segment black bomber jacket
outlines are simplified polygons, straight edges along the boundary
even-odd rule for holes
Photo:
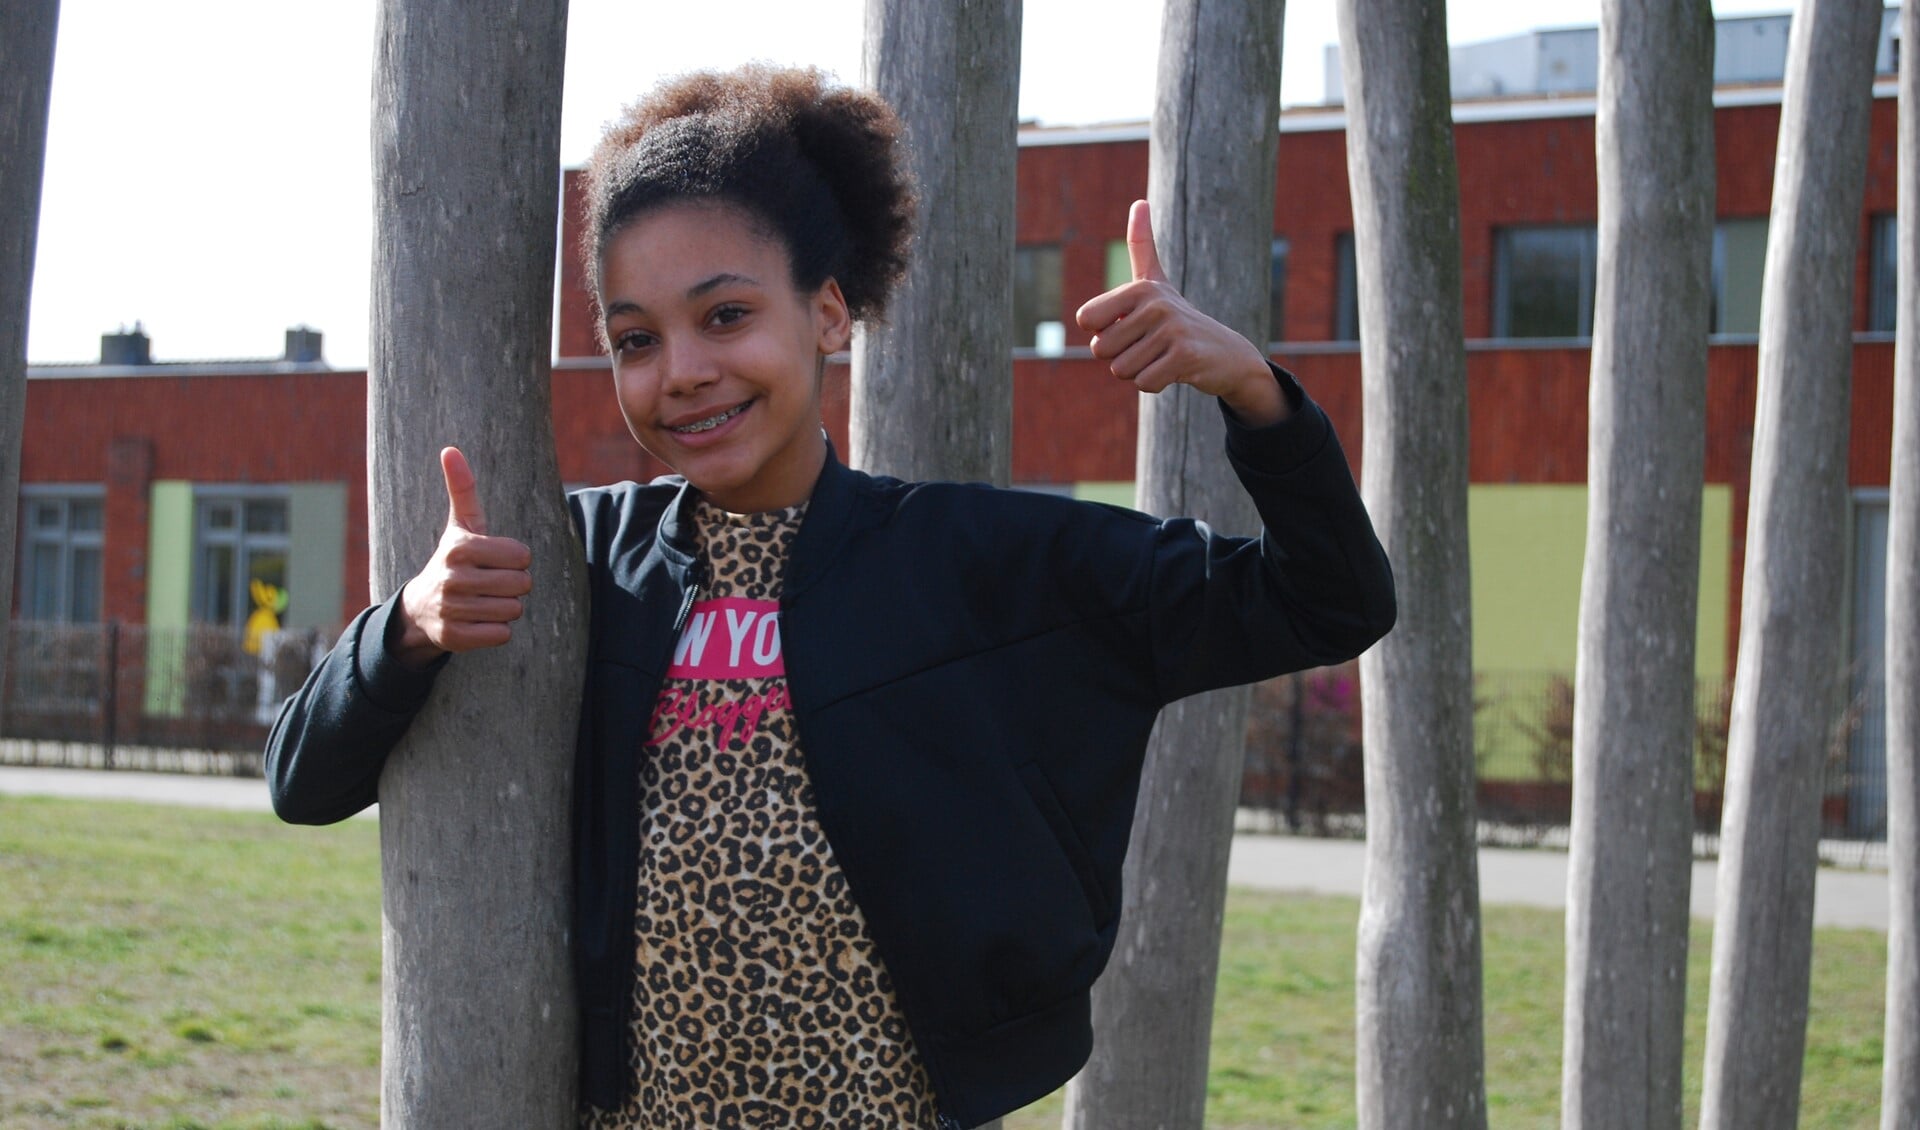
[[[1227,451],[1266,528],[1257,539],[1224,536],[1201,524],[1029,492],[870,477],[828,458],[790,555],[781,603],[783,651],[795,720],[824,830],[869,925],[948,1126],[974,1126],[1037,1099],[1070,1078],[1091,1052],[1089,990],[1111,952],[1119,919],[1122,866],[1148,734],[1162,705],[1197,692],[1350,659],[1385,633],[1396,618],[1392,576],[1328,419],[1277,369],[1296,412],[1278,425],[1250,430],[1226,412]],[[690,589],[699,581],[689,487],[675,478],[579,491],[570,497],[588,560],[592,626],[574,785],[574,928],[583,1099],[617,1108],[627,1087],[639,825],[638,763]],[[395,600],[364,612],[281,716],[268,743],[267,772],[277,813],[292,822],[331,823],[375,802],[380,766],[431,688],[432,675],[401,668],[382,647]]]

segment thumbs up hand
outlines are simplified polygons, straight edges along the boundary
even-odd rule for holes
[[[441,464],[449,501],[449,519],[432,560],[405,587],[398,611],[403,622],[399,636],[390,649],[397,658],[411,666],[425,666],[443,653],[499,646],[511,637],[510,624],[523,614],[523,597],[532,589],[530,549],[516,539],[489,536],[475,476],[458,448],[448,447],[441,452]]]
[[[1158,260],[1147,202],[1135,201],[1128,212],[1127,241],[1133,280],[1088,301],[1076,312],[1077,325],[1094,336],[1089,346],[1095,357],[1107,362],[1114,376],[1132,383],[1142,392],[1157,393],[1178,382],[1222,399],[1245,424],[1257,427],[1279,422],[1291,409],[1262,352],[1242,336],[1196,309],[1168,282]]]

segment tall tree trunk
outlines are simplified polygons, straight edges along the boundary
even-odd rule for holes
[[[0,594],[12,594],[17,531],[19,468],[26,388],[27,336],[45,152],[59,0],[9,0],[0,19]],[[0,615],[0,685],[4,685],[7,668],[9,616]]]
[[[866,0],[863,80],[896,108],[906,126],[910,165],[919,185],[919,209],[915,251],[884,326],[861,329],[854,341],[850,418],[851,463],[864,469],[905,479],[943,479],[1008,484],[1011,471],[1013,251],[1014,247],[1021,0],[964,0],[935,4],[903,0]]]
[[[937,5],[906,0],[866,0],[862,80],[895,107],[905,126],[909,161],[919,193],[915,249],[884,326],[858,328],[853,345],[850,406],[851,463],[868,471],[910,480],[1010,482],[1012,437],[1012,318],[1021,0],[961,0]],[[981,1130],[999,1130],[995,1119]]]
[[[1599,264],[1590,392],[1589,498],[1573,735],[1574,797],[1568,899],[1562,1110],[1567,1130],[1679,1130],[1682,1119],[1683,1036],[1691,866],[1696,624],[1715,180],[1712,117],[1713,17],[1707,0],[1607,0],[1602,9],[1597,149],[1599,172]]]
[[[1347,146],[1354,212],[1363,372],[1363,495],[1395,570],[1400,612],[1396,630],[1361,658],[1364,764],[1368,835],[1357,970],[1357,1081],[1359,1125],[1370,1129],[1485,1126],[1480,927],[1475,830],[1470,587],[1467,530],[1467,408],[1461,301],[1457,174],[1452,135],[1444,0],[1340,0],[1338,8],[1347,111]]]
[[[1700,1125],[1708,1130],[1764,1130],[1796,1123],[1806,1024],[1821,773],[1839,707],[1853,278],[1864,183],[1872,77],[1882,10],[1879,0],[1802,0],[1790,34],[1763,289],[1757,401],[1740,640],[1732,710]]]
[[[1069,1089],[1065,1126],[1079,1130],[1201,1126],[1204,1113],[1210,1034],[1229,851],[1243,763],[1248,689],[1233,688],[1184,699],[1163,710],[1148,749],[1123,876],[1122,917],[1111,962],[1092,992],[1094,1051]],[[1169,0],[1164,10],[1150,145],[1149,193],[1159,258],[1171,284],[1198,308],[1265,348],[1275,187],[1283,0]],[[1137,500],[1146,513],[1195,516],[1225,531],[1255,532],[1259,519],[1225,458],[1219,409],[1212,398],[1180,385],[1140,399]]]
[[[1887,554],[1885,664],[1890,890],[1887,989],[1881,1125],[1884,1130],[1903,1130],[1920,1125],[1920,66],[1908,65],[1899,73],[1898,182],[1898,314],[1896,327],[1894,417]],[[1920,46],[1920,3],[1907,3],[1901,11],[1901,43]]]
[[[570,955],[570,790],[585,648],[585,572],[577,539],[561,502],[549,408],[551,289],[556,246],[558,145],[566,18],[566,0],[522,0],[482,7],[455,0],[383,0],[373,109],[377,215],[369,398],[369,485],[374,594],[389,595],[428,560],[446,520],[447,500],[436,454],[445,443],[462,447],[476,473],[491,532],[519,538],[532,548],[535,591],[509,646],[461,655],[444,671],[434,696],[388,764],[380,786],[383,874],[383,1124],[390,1127],[569,1127],[575,1119],[577,1025]]]

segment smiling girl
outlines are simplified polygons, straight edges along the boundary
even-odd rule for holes
[[[855,322],[880,318],[906,260],[912,205],[895,116],[873,95],[830,86],[817,72],[751,68],[672,81],[628,111],[593,156],[584,258],[599,301],[619,409],[635,439],[679,474],[570,496],[589,567],[593,627],[576,769],[574,940],[580,1011],[583,1127],[962,1127],[986,1121],[1055,1089],[1083,1063],[1091,1045],[1087,994],[1116,937],[1121,870],[1146,741],[1160,706],[1195,692],[1351,658],[1388,630],[1394,615],[1392,580],[1326,416],[1255,347],[1186,303],[1159,272],[1144,203],[1128,219],[1135,280],[1086,303],[1077,318],[1114,375],[1149,393],[1183,382],[1220,399],[1227,453],[1267,527],[1254,539],[1039,494],[872,477],[840,464],[820,428],[824,361],[847,345]],[[358,617],[276,724],[266,758],[276,809],[289,821],[333,822],[376,801],[380,767],[451,653],[506,643],[534,579],[526,546],[488,533],[465,459],[443,452],[451,519],[433,559],[398,594]]]

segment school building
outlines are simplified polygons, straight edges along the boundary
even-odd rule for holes
[[[99,363],[29,367],[8,734],[21,730],[33,665],[79,667],[43,625],[116,624],[140,635],[114,661],[145,672],[111,707],[128,732],[158,733],[205,695],[248,698],[233,677],[161,678],[195,667],[194,653],[255,654],[270,631],[335,633],[368,599],[364,372],[329,367],[318,331],[291,329],[282,358],[209,362],[157,360],[139,328],[104,335]],[[1475,667],[1489,683],[1572,673],[1586,502],[1587,389],[1595,271],[1595,30],[1550,31],[1456,49],[1454,111],[1471,427],[1470,487]],[[1123,217],[1147,184],[1147,126],[1138,124],[1021,129],[1019,147],[1012,468],[1017,485],[1131,502],[1137,399],[1090,357],[1071,310],[1127,275]],[[1721,20],[1715,111],[1717,193],[1697,668],[1704,685],[1728,679],[1736,650],[1756,384],[1760,287],[1782,93],[1787,16]],[[1897,27],[1892,9],[1883,35],[1855,282],[1848,632],[1855,694],[1866,707],[1828,815],[1860,835],[1884,824],[1884,771],[1872,700],[1880,645],[1891,430]],[[1353,241],[1342,108],[1335,104],[1283,111],[1271,248],[1271,351],[1330,412],[1358,469],[1362,429]],[[572,486],[650,476],[662,470],[629,438],[617,412],[579,266],[568,257],[560,270],[552,393],[561,478]],[[826,424],[846,451],[847,370],[829,367]],[[578,173],[567,171],[564,249],[577,246]],[[98,683],[61,683],[71,712]]]

